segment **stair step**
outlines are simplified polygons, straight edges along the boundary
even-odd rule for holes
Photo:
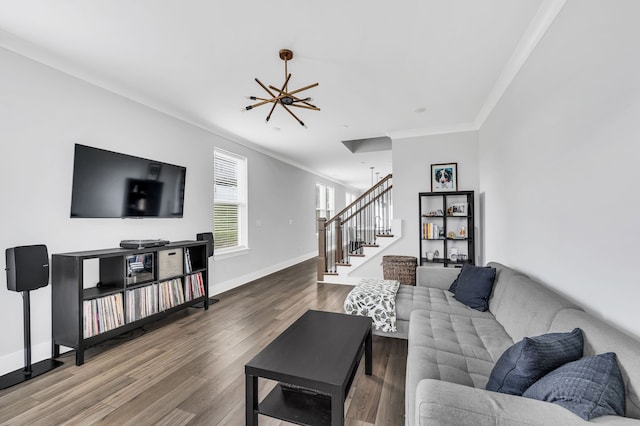
[[[350,254],[351,257],[365,257],[365,255],[360,253],[353,253],[355,254]]]
[[[324,272],[324,275],[328,275],[337,276],[340,274],[336,272]]]
[[[353,266],[349,263],[336,263],[336,266],[346,266],[348,267]]]
[[[362,244],[361,247],[370,247],[377,248],[380,246],[377,244]]]
[[[392,234],[376,234],[376,237],[389,238],[391,238],[395,236]]]

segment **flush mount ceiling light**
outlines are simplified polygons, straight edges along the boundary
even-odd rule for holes
[[[302,108],[320,111],[320,108],[310,103],[313,100],[309,97],[301,98],[294,95],[319,85],[317,82],[301,88],[289,91],[288,84],[292,74],[288,73],[287,62],[293,58],[293,51],[286,49],[279,50],[279,57],[284,61],[285,79],[283,85],[279,88],[269,85],[268,87],[261,82],[257,77],[255,81],[269,94],[270,98],[262,98],[250,95],[249,99],[261,101],[245,107],[246,111],[263,105],[271,103],[273,104],[269,113],[265,120],[269,121],[277,105],[282,106],[300,125],[305,126],[304,122],[299,119],[292,111],[290,107]]]

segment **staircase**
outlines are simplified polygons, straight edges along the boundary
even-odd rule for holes
[[[317,282],[355,285],[362,275],[358,275],[358,269],[373,259],[378,258],[380,254],[401,237],[400,233],[401,229],[400,222],[392,219],[392,174],[384,178],[335,216],[329,219],[323,218],[318,219],[318,242],[319,246]]]

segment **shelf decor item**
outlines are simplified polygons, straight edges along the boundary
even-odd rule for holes
[[[442,164],[431,164],[431,191],[434,192],[453,191],[457,191],[458,187],[457,170],[457,163],[446,163]]]
[[[453,203],[451,207],[450,206],[451,212],[450,216],[466,216],[468,213],[468,203]]]

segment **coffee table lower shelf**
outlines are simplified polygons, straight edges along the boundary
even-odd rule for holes
[[[271,392],[258,404],[258,413],[272,417],[301,425],[310,425],[331,426],[331,397],[302,389],[292,388],[278,383]]]

